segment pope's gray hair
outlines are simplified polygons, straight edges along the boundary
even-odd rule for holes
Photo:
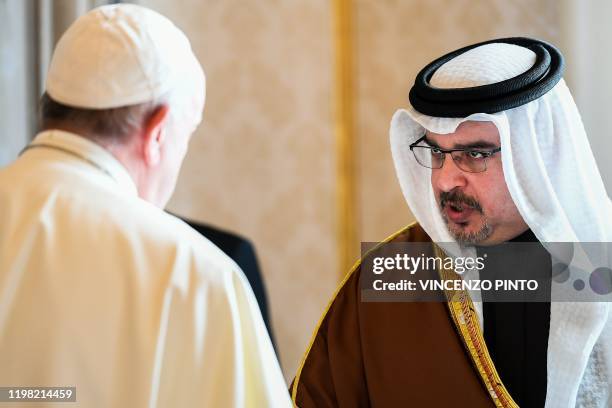
[[[113,142],[123,142],[132,134],[140,130],[147,120],[164,101],[154,101],[138,104],[106,109],[92,109],[69,106],[54,100],[45,92],[40,99],[39,110],[39,127],[43,130],[68,127],[87,133],[87,135]]]

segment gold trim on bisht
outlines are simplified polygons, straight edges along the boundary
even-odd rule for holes
[[[488,351],[475,309],[467,290],[445,290],[449,311],[458,332],[479,374],[493,401],[497,407],[508,408],[519,408],[503,384]],[[442,268],[439,272],[441,280],[462,280],[461,276],[452,269]],[[447,254],[437,245],[433,243],[436,256],[444,259]]]
[[[352,25],[353,13],[353,0],[332,0],[332,11],[334,36],[334,131],[336,146],[336,178],[337,192],[336,203],[337,221],[336,225],[339,255],[339,276],[343,276],[345,272],[359,256],[358,223],[356,168],[357,146],[355,142],[354,120],[353,113],[354,108],[353,41]]]

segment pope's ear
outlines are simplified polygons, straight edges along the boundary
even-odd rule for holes
[[[165,126],[167,122],[169,113],[169,109],[167,105],[160,105],[148,116],[144,124],[143,131],[143,139],[144,158],[147,165],[151,167],[155,166],[159,163],[161,155],[161,149],[165,141],[166,135],[166,131]]]

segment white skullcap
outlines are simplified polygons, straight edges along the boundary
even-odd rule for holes
[[[95,9],[77,19],[62,36],[58,43],[51,61],[46,81],[46,91],[53,100],[69,106],[94,109],[112,108],[149,102],[178,88],[204,91],[205,85],[204,73],[192,50],[188,39],[170,20],[158,13],[147,8],[131,4],[106,5]],[[203,104],[204,95],[197,95]]]
[[[518,45],[503,43],[490,43],[469,50],[457,56],[441,66],[432,76],[430,84],[438,88],[462,88],[493,84],[515,77],[529,70],[534,64],[536,60],[536,55],[532,50]]]

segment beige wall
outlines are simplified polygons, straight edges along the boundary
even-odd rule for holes
[[[593,153],[609,196],[612,195],[612,161],[610,157],[612,150],[612,139],[610,135],[612,127],[612,117],[609,113],[609,96],[612,89],[612,51],[612,26],[610,22],[612,18],[612,2],[605,0],[560,0],[562,36],[559,42],[568,61],[565,78],[573,94],[581,114]]]
[[[208,89],[204,120],[192,142],[171,207],[176,212],[238,232],[250,238],[256,245],[269,294],[274,328],[287,378],[292,376],[318,318],[337,282],[334,213],[334,155],[331,116],[331,76],[330,9],[326,0],[264,1],[224,0],[220,1],[185,0],[181,1],[152,0],[140,2],[164,13],[186,32],[207,74]]]
[[[340,277],[336,231],[336,180],[333,101],[334,43],[330,0],[179,0],[148,0],[140,2],[164,13],[186,32],[207,73],[208,95],[204,121],[192,143],[171,208],[182,214],[239,232],[252,239],[257,246],[270,297],[272,316],[286,377],[292,378],[313,330]],[[354,0],[354,30],[355,114],[359,227],[361,240],[380,240],[412,220],[395,178],[388,145],[388,121],[396,108],[406,106],[408,90],[418,69],[438,55],[465,44],[498,36],[534,35],[554,42],[557,38],[555,0],[521,1]]]

